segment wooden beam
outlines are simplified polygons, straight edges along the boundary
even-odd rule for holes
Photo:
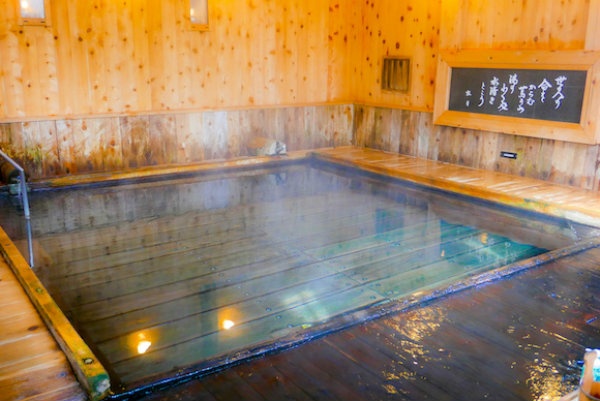
[[[589,6],[587,24],[587,28],[585,42],[585,50],[600,50],[600,0],[589,0]]]

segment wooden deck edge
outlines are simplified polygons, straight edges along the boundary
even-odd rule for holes
[[[350,167],[356,167],[368,172],[385,175],[430,188],[443,190],[508,206],[568,220],[577,223],[594,227],[600,227],[600,210],[564,205],[549,200],[529,198],[470,184],[466,182],[454,181],[440,177],[436,178],[386,165],[382,160],[387,154],[392,162],[394,157],[410,158],[416,160],[420,160],[433,166],[445,166],[464,169],[466,171],[479,171],[479,170],[463,166],[408,156],[371,149],[352,147],[343,147],[343,148],[315,150],[310,154],[317,159]],[[365,158],[341,157],[334,152],[342,152],[346,150],[351,153],[360,150],[371,153],[379,153],[382,157],[375,162]],[[539,185],[548,185],[565,188],[559,185],[540,180],[536,180],[502,173],[494,173],[499,176],[512,177],[525,180],[530,182],[539,181]],[[591,197],[590,192],[585,190],[568,187],[568,191],[581,192],[582,196]]]
[[[4,230],[0,226],[0,250],[6,261],[31,300],[40,315],[69,361],[75,375],[91,401],[101,400],[110,394],[110,379],[108,373],[76,331],[39,280],[19,251]]]
[[[273,166],[301,161],[305,159],[310,154],[311,150],[289,152],[283,155],[267,156],[244,157],[227,160],[211,160],[197,163],[161,165],[119,171],[85,174],[77,174],[45,180],[37,180],[30,184],[35,187],[48,188],[57,188],[73,186],[106,183],[108,184],[123,181],[162,177],[171,175],[192,174],[215,171],[220,171],[224,169],[234,170]]]
[[[506,278],[531,269],[536,268],[563,258],[575,255],[600,246],[600,237],[595,237],[564,248],[558,249],[525,259],[488,271],[471,275],[458,281],[447,283],[439,283],[427,288],[408,294],[390,302],[385,302],[347,315],[351,316],[350,321],[358,321],[365,322],[392,314],[406,311],[419,306],[456,293],[472,288],[488,284],[498,280]]]

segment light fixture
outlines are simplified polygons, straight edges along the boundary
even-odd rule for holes
[[[23,25],[48,25],[49,23],[47,16],[48,6],[47,0],[19,0],[19,7],[20,23]]]
[[[208,30],[208,0],[189,0],[189,19],[192,30]]]

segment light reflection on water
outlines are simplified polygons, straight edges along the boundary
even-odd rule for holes
[[[444,309],[435,307],[429,307],[407,314],[401,319],[385,319],[382,323],[394,330],[394,338],[385,340],[388,347],[396,349],[398,355],[402,355],[390,368],[382,373],[385,380],[384,389],[389,392],[403,392],[402,387],[396,387],[393,383],[402,380],[420,380],[417,373],[418,369],[431,364],[439,363],[443,360],[438,356],[434,356],[426,347],[423,340],[435,334],[446,319]]]
[[[542,358],[541,360],[537,359],[527,366],[529,377],[526,383],[530,389],[535,401],[544,401],[555,400],[565,395],[565,386],[563,382],[563,377],[559,374],[559,370],[549,361]]]
[[[574,361],[567,361],[565,367],[565,363],[556,363],[565,359],[563,355],[559,356],[547,348],[551,345],[547,342],[537,344],[531,341],[533,336],[529,332],[519,338],[523,341],[518,341],[519,348],[525,353],[530,356],[531,360],[525,367],[527,378],[525,383],[531,392],[532,400],[537,401],[542,401],[557,400],[566,394],[575,389],[577,383],[569,382],[569,375],[573,375],[578,376],[579,370]],[[566,344],[569,340],[554,332],[550,332],[546,329],[540,328],[533,324],[528,324],[525,329],[526,331],[543,333],[543,335],[553,337]]]
[[[379,341],[385,342],[385,348],[395,350],[393,361],[382,372],[382,388],[389,394],[402,394],[408,397],[414,396],[407,383],[425,380],[444,389],[444,380],[460,383],[464,380],[459,370],[470,364],[475,376],[467,376],[471,379],[478,378],[477,386],[483,383],[481,390],[486,391],[485,380],[504,382],[507,392],[516,391],[505,398],[518,397],[524,391],[535,401],[556,401],[575,389],[577,385],[572,378],[581,372],[575,361],[564,361],[568,354],[558,355],[550,349],[549,337],[567,343],[568,339],[555,332],[551,332],[528,321],[522,321],[522,317],[504,313],[501,309],[497,310],[499,322],[506,322],[505,332],[513,343],[494,348],[495,353],[504,349],[505,355],[493,355],[494,340],[479,336],[489,331],[478,329],[480,322],[473,325],[456,320],[456,311],[450,314],[448,308],[443,302],[381,320],[378,324],[385,327],[385,335],[378,334]],[[470,308],[478,307],[477,303],[466,302],[451,307],[461,309],[460,317],[468,320]],[[528,361],[522,366],[510,356],[513,352]],[[474,391],[473,396],[497,399],[498,394],[480,394]],[[447,334],[446,330],[458,324],[462,328]],[[494,369],[495,365],[500,378],[488,376]],[[465,339],[455,338],[457,333],[465,333]],[[442,380],[436,372],[445,371],[440,377],[449,376]],[[468,396],[470,389],[466,386],[463,393]],[[476,371],[481,371],[481,377],[476,376]],[[469,326],[477,332],[471,334]],[[519,388],[523,390],[511,389],[507,386]],[[489,351],[486,347],[491,340]]]

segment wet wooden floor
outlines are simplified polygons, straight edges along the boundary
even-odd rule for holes
[[[598,247],[521,273],[513,277],[451,295],[420,307],[357,326],[288,350],[233,367],[224,371],[144,398],[145,401],[188,400],[425,400],[471,401],[476,400],[556,400],[575,391],[580,367],[576,362],[582,358],[585,347],[600,347],[600,249]]]

